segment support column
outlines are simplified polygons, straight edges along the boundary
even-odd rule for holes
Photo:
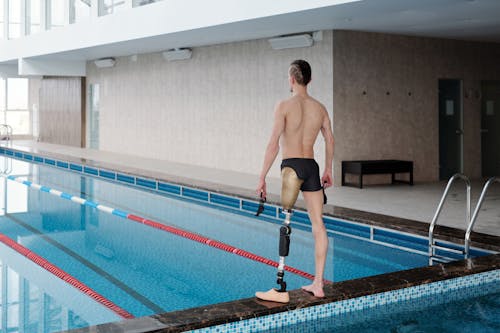
[[[51,0],[40,0],[42,1],[41,6],[41,31],[47,30],[50,29],[51,25]]]

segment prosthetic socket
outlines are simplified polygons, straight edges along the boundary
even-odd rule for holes
[[[284,275],[285,257],[287,257],[289,253],[290,239],[291,229],[290,224],[290,220],[292,213],[292,209],[297,199],[303,180],[299,179],[295,171],[289,167],[284,167],[282,170],[282,184],[281,201],[283,209],[283,213],[285,214],[285,219],[280,229],[279,250],[279,257],[280,255],[277,277],[277,282],[280,286],[279,292],[286,292],[286,283],[284,280]]]

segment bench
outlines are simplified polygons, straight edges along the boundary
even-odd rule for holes
[[[363,175],[374,174],[392,174],[392,184],[398,182],[413,185],[413,161],[393,160],[360,160],[358,161],[342,161],[342,186],[353,186],[361,188],[363,187]],[[355,174],[359,176],[359,182],[357,185],[354,183],[346,183],[344,175],[349,174]],[[409,181],[396,180],[395,175],[397,173],[409,173]]]

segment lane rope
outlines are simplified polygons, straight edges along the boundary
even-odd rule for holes
[[[4,244],[25,257],[49,272],[82,292],[114,312],[124,319],[129,319],[134,318],[134,316],[111,301],[89,287],[77,279],[37,254],[8,237],[0,232],[0,241]]]
[[[22,184],[34,189],[51,194],[58,197],[83,205],[91,207],[103,212],[146,225],[150,227],[170,233],[203,244],[255,261],[274,267],[278,267],[278,262],[250,252],[216,240],[175,227],[166,225],[156,221],[144,218],[140,216],[132,214],[122,210],[103,205],[93,201],[89,200],[47,187],[21,178],[21,176],[1,175],[8,179]],[[310,280],[314,280],[314,275],[290,266],[285,266],[284,269],[289,272],[300,276]]]

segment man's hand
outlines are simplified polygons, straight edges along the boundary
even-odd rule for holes
[[[325,170],[325,171],[321,179],[322,183],[325,189],[333,185],[333,179],[331,170]]]
[[[256,192],[259,197],[262,193],[262,197],[264,198],[268,197],[267,196],[266,184],[265,179],[259,179],[259,182],[256,191]]]

